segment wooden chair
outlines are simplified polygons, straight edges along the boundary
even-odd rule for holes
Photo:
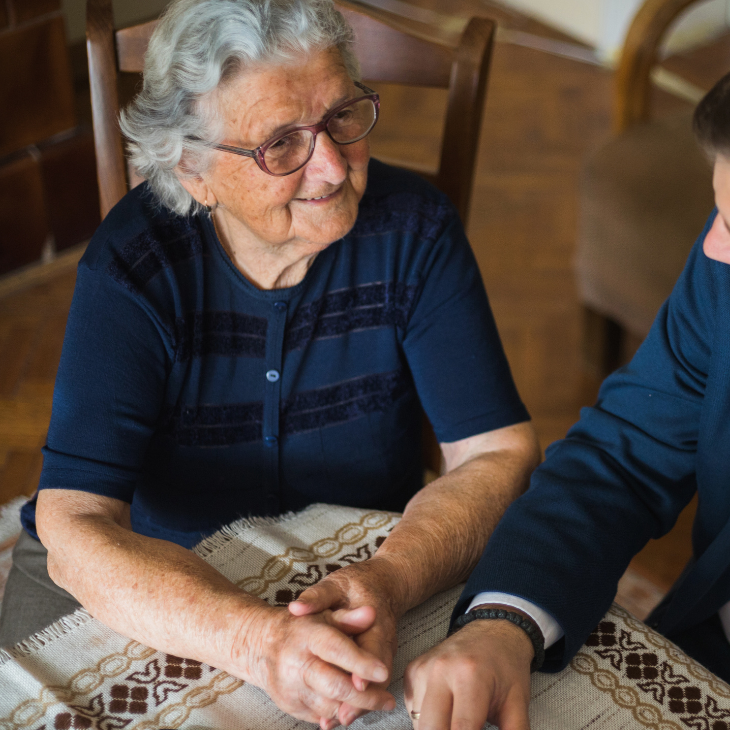
[[[586,364],[603,377],[620,364],[627,333],[643,340],[657,312],[678,278],[687,256],[713,207],[712,170],[695,143],[691,130],[691,111],[651,121],[651,76],[661,44],[675,20],[697,0],[646,0],[636,15],[627,34],[615,80],[614,136],[585,163],[581,185],[581,212],[576,261],[578,288],[584,307],[584,349]],[[719,78],[728,69],[718,69]]]
[[[363,78],[372,83],[382,82],[448,89],[448,101],[438,170],[431,174],[416,170],[449,196],[456,206],[463,221],[467,222],[488,75],[495,33],[495,22],[481,18],[471,19],[463,32],[457,36],[391,13],[351,2],[337,2],[338,7],[356,33],[355,51],[360,61]],[[121,199],[135,179],[125,162],[122,138],[118,125],[119,103],[117,81],[120,72],[142,72],[145,50],[157,20],[115,31],[111,0],[87,0],[87,47],[90,77],[92,106],[102,217]],[[436,440],[429,428],[425,432],[425,461],[427,468],[439,473],[442,458]]]

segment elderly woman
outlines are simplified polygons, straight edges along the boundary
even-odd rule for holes
[[[22,639],[80,604],[117,632],[169,653],[203,661],[262,687],[283,710],[328,729],[365,711],[394,707],[387,685],[399,615],[433,594],[465,578],[506,506],[522,491],[539,455],[535,437],[512,382],[473,256],[454,209],[443,195],[419,179],[369,159],[368,136],[378,118],[379,96],[359,82],[350,30],[330,0],[178,0],[169,7],[149,44],[142,91],[120,120],[136,166],[147,182],[127,194],[105,219],[81,261],[57,382],[39,493],[22,511],[26,533],[17,545],[2,618],[2,644]],[[340,570],[289,610],[273,607],[234,586],[187,548],[241,515],[270,516],[301,509],[317,501],[406,512],[372,560]],[[433,424],[445,457],[446,475],[423,488],[420,454],[421,403]]]

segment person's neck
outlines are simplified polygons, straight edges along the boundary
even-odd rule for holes
[[[310,244],[294,242],[276,246],[259,241],[234,229],[225,217],[213,213],[212,220],[219,240],[232,262],[244,277],[260,290],[270,290],[288,288],[296,285],[302,281],[321,249]]]

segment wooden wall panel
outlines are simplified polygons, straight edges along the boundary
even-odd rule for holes
[[[75,126],[74,98],[62,16],[59,15],[46,21],[19,28],[13,32],[0,34],[0,104],[0,156],[17,150]]]
[[[41,149],[41,163],[49,223],[54,235],[56,251],[60,251],[89,239],[100,222],[98,201],[99,197],[93,136],[90,130],[73,137]]]
[[[46,216],[41,169],[36,156],[26,153],[19,158],[0,167],[0,275],[40,259],[44,243],[49,233]]]
[[[23,23],[38,17],[61,9],[61,4],[60,0],[9,0],[12,7],[16,23]]]
[[[4,30],[8,26],[9,22],[7,7],[4,0],[0,0],[0,31]]]

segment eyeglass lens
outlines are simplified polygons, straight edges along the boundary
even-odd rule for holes
[[[264,156],[265,165],[271,173],[281,175],[297,169],[307,162],[312,153],[314,145],[314,135],[309,130],[297,130],[280,138],[266,149]],[[339,111],[327,121],[327,130],[337,144],[351,144],[363,138],[372,130],[376,120],[376,107],[371,99],[362,99]]]

